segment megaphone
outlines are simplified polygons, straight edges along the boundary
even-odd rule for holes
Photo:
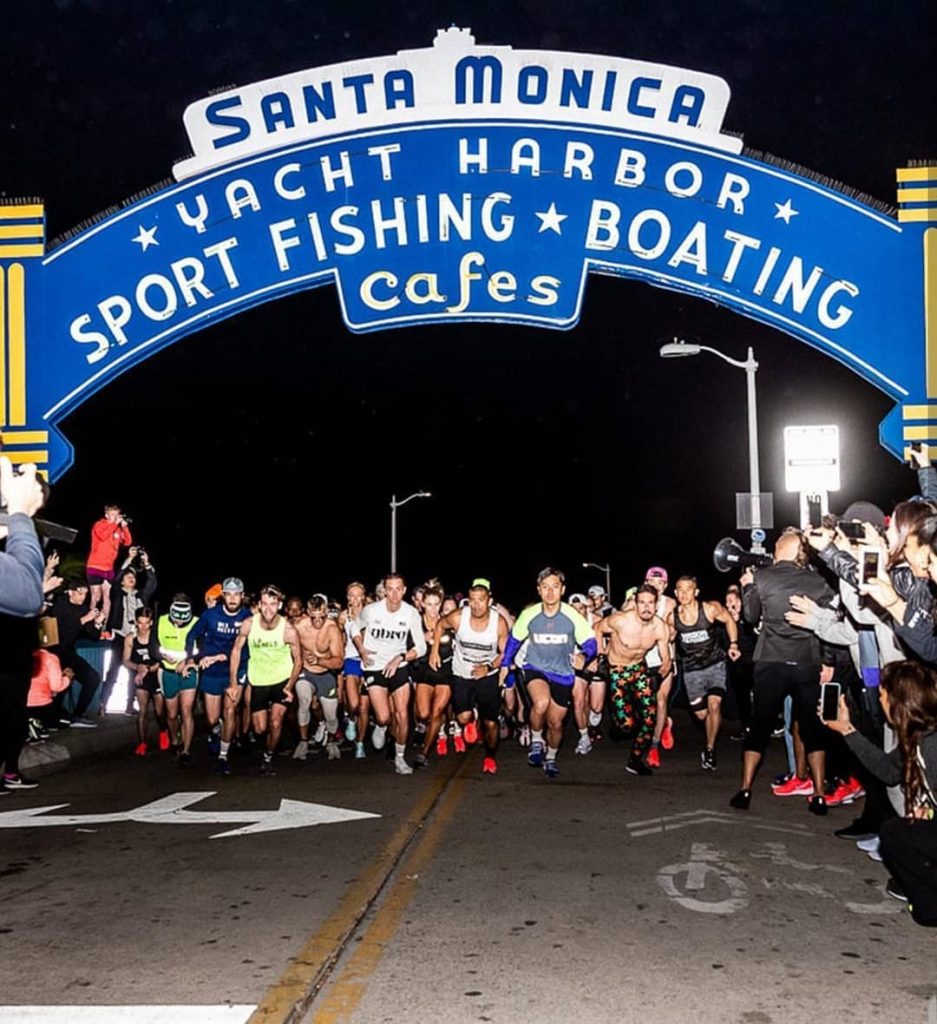
[[[773,564],[773,559],[770,555],[751,552],[747,551],[732,538],[727,537],[720,540],[713,551],[713,560],[715,568],[721,572],[728,572],[734,569],[743,569],[749,567],[765,567]]]

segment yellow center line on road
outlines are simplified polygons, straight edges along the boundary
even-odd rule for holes
[[[417,834],[422,830],[424,836],[413,856],[423,849],[430,833],[438,839],[437,818],[428,829],[423,830],[424,823],[445,794],[446,800],[441,804],[440,815],[445,811],[445,821],[451,815],[465,782],[460,777],[446,793],[451,781],[477,757],[471,757],[453,761],[449,770],[433,782],[380,853],[351,884],[335,910],[311,936],[278,980],[270,987],[247,1024],[288,1024],[301,1020],[357,927],[374,902]],[[366,943],[372,929],[384,912],[383,907],[362,942]],[[392,887],[391,897],[397,892],[399,882]]]
[[[322,1004],[313,1008],[312,1024],[338,1024],[349,1021],[366,993],[368,985],[412,900],[419,879],[432,861],[444,832],[461,799],[465,783],[464,770],[469,762],[467,758],[451,785],[442,797],[433,818],[425,827],[418,843],[405,859],[396,878],[343,970],[331,985]]]

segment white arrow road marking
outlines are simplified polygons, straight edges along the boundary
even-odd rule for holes
[[[673,815],[625,823],[630,833],[634,837],[670,832],[698,824],[707,823],[736,824],[743,820],[753,825],[755,829],[798,835],[810,834],[807,826],[793,823],[789,826],[768,825],[757,823],[758,819],[747,817],[743,819],[736,813],[700,809],[695,811],[681,812]]]
[[[49,814],[68,805],[62,804],[0,813],[0,828],[13,828],[80,825],[129,821],[150,824],[231,824],[249,822],[246,826],[216,833],[210,839],[380,817],[380,815],[283,798],[277,811],[189,811],[188,806],[215,795],[215,791],[173,793],[152,803],[121,812],[98,814]]]
[[[256,1009],[255,1005],[239,1004],[210,1006],[164,1005],[68,1005],[0,1006],[0,1019],[7,1024],[126,1024],[129,1020],[136,1024],[165,1024],[170,1021],[174,1024],[244,1024]]]

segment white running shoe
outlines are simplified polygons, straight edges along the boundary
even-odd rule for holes
[[[308,751],[308,741],[304,740],[300,740],[297,745],[293,753],[293,759],[303,760],[303,761],[307,759]]]
[[[529,727],[525,725],[519,730],[517,739],[520,746],[525,747],[529,747],[531,740]]]
[[[386,741],[386,736],[387,726],[375,726],[372,733],[372,744],[376,750],[380,750],[384,748]]]
[[[400,775],[409,775],[413,774],[414,768],[407,763],[403,757],[395,757],[395,761],[394,764],[396,773]]]
[[[325,721],[319,723],[314,738],[314,743],[321,746],[325,741],[327,735]]]
[[[347,719],[344,732],[345,738],[350,742],[354,742],[357,735],[357,730],[355,722],[351,719]]]
[[[580,755],[587,755],[592,751],[593,747],[592,741],[587,734],[580,736],[579,740],[575,749],[575,754]]]
[[[365,759],[367,755],[366,754],[365,747],[363,742],[357,742],[355,745],[355,758],[359,760]]]
[[[335,760],[340,759],[341,755],[339,745],[335,740],[330,740],[326,747],[328,756],[327,760]]]
[[[880,837],[876,835],[867,839],[859,840],[856,844],[858,849],[868,854],[878,853],[880,844]]]

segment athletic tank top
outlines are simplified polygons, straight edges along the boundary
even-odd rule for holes
[[[144,644],[136,635],[133,640],[130,655],[130,661],[137,665],[150,665],[156,663],[159,659],[159,645],[155,628],[151,628],[148,640]]]
[[[483,631],[477,632],[471,628],[471,610],[463,607],[459,625],[454,636],[453,649],[453,674],[462,678],[471,678],[473,666],[489,664],[498,656],[498,615],[493,609],[489,610],[487,625]]]
[[[279,615],[277,625],[272,629],[264,629],[261,624],[260,613],[253,615],[251,629],[247,641],[250,656],[249,681],[252,686],[271,686],[286,682],[292,673],[293,663],[291,648],[285,641],[286,618]]]
[[[440,659],[443,664],[447,664],[452,661],[453,655],[453,649],[452,644],[453,638],[453,634],[450,630],[446,629],[442,632],[440,639]],[[425,616],[420,616],[424,627],[424,638],[429,631],[430,637],[427,641],[427,648],[431,650],[432,642],[432,636],[435,626],[431,630],[427,628]]]
[[[706,668],[723,660],[725,655],[717,640],[717,629],[715,623],[709,622],[705,615],[703,601],[698,603],[698,616],[695,624],[688,626],[681,622],[678,606],[674,612],[674,622],[681,659],[685,670],[693,671]]]
[[[359,623],[357,618],[347,617],[344,625],[345,641],[344,659],[348,659],[357,660],[361,658],[353,639],[361,630]]]

